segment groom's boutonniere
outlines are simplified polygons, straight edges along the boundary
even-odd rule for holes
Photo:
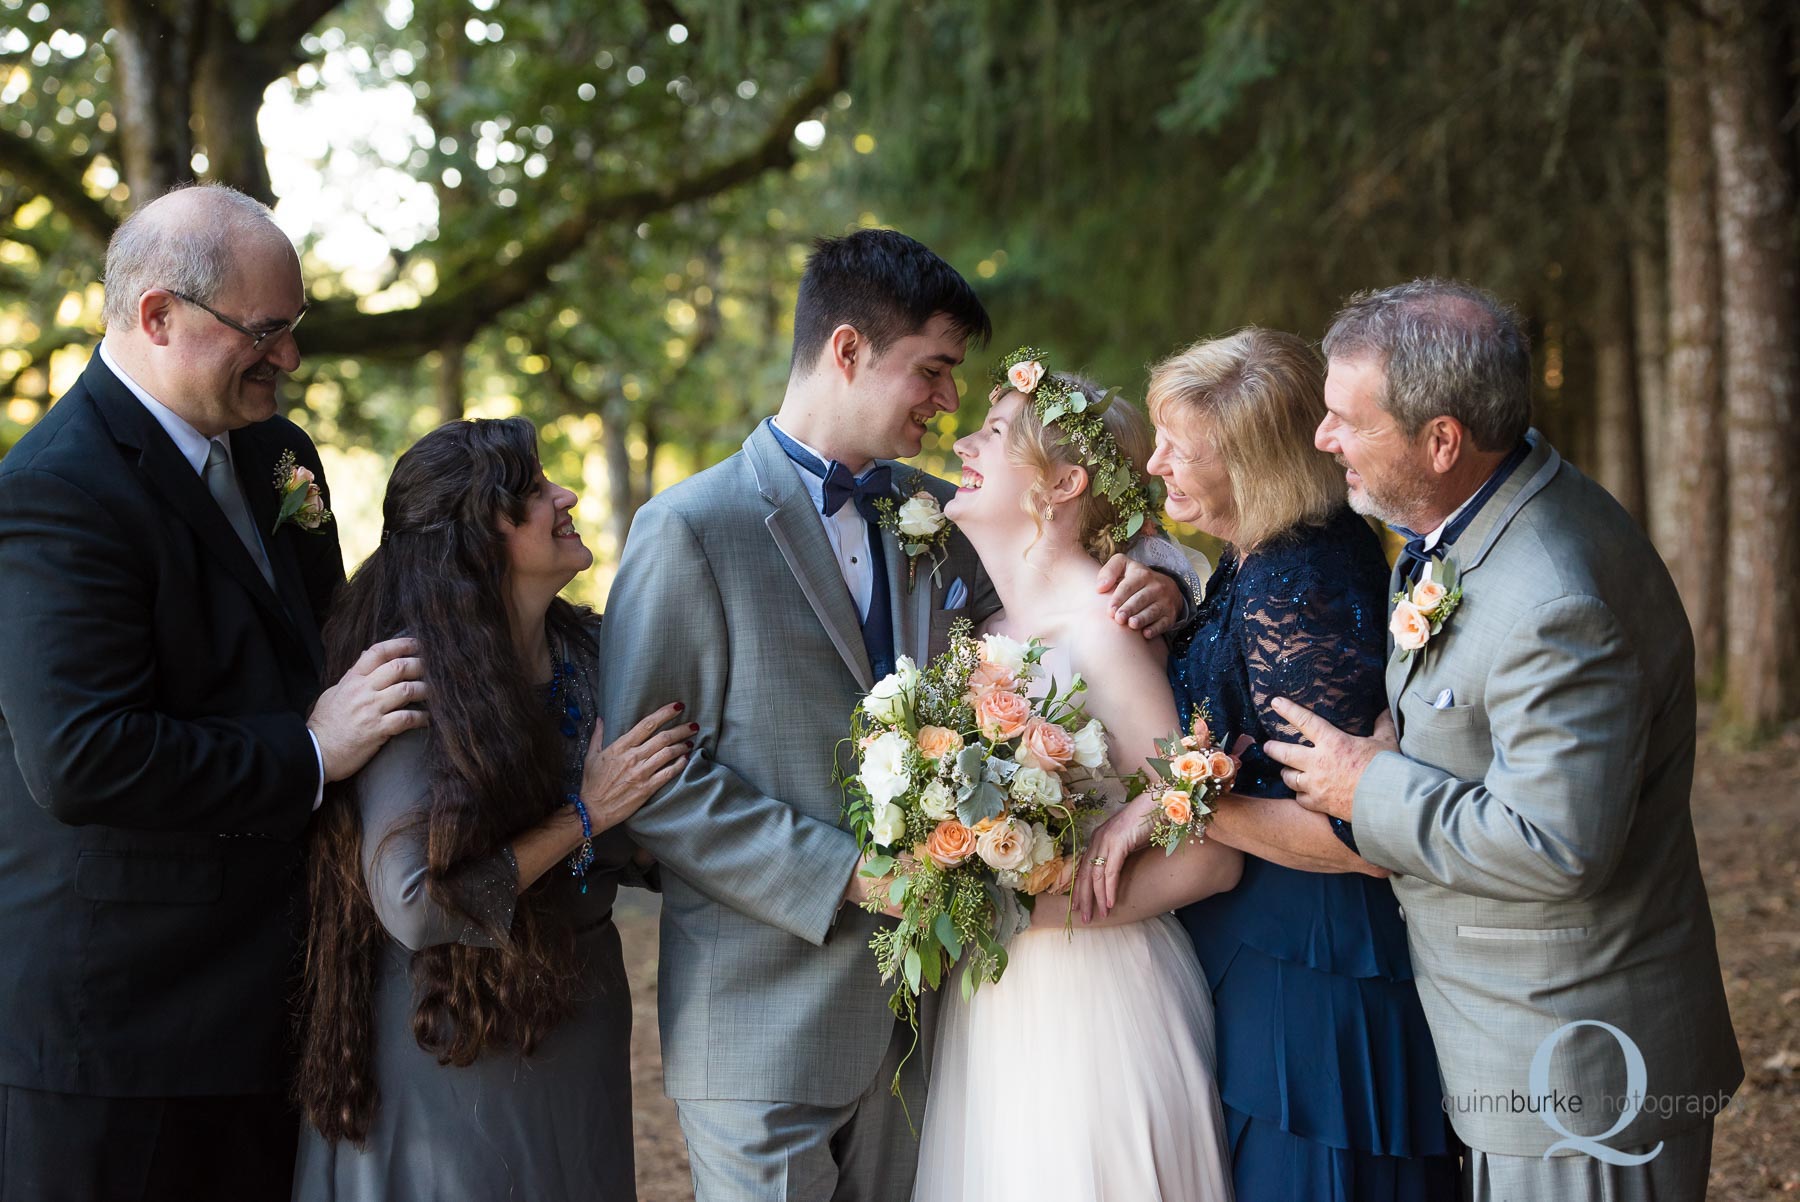
[[[276,465],[274,480],[280,504],[277,518],[271,530],[271,536],[284,524],[291,523],[309,532],[315,532],[334,519],[332,513],[325,507],[321,492],[311,471],[297,463],[294,451],[284,450]]]
[[[932,556],[932,572],[934,576],[946,557],[946,549],[953,527],[935,497],[924,487],[924,478],[916,473],[906,483],[911,495],[902,504],[886,498],[874,501],[881,529],[894,533],[908,558],[908,590],[913,589],[919,558]]]
[[[1415,651],[1422,651],[1441,630],[1458,607],[1462,598],[1459,571],[1453,561],[1447,558],[1441,562],[1429,564],[1425,573],[1408,591],[1396,592],[1393,596],[1394,608],[1389,627],[1403,660]]]

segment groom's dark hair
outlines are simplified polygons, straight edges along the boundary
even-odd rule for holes
[[[794,344],[790,375],[807,376],[834,329],[850,324],[867,340],[875,356],[884,352],[896,341],[923,328],[937,312],[945,314],[965,340],[985,345],[991,334],[991,319],[968,283],[957,271],[923,244],[894,230],[862,229],[842,237],[817,239],[803,274],[794,313]]]

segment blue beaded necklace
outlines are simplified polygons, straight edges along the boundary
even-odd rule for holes
[[[553,713],[559,713],[561,718],[560,731],[565,738],[572,741],[579,737],[583,718],[578,692],[566,685],[574,680],[574,667],[566,655],[558,657],[552,640],[553,677],[547,688],[547,704]],[[581,823],[582,841],[565,861],[572,874],[580,883],[580,892],[584,894],[588,891],[587,874],[596,858],[592,842],[592,824],[586,807],[578,792],[568,792],[564,800],[576,811]]]

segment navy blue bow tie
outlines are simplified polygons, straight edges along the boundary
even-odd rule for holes
[[[888,465],[878,464],[868,469],[860,476],[853,475],[845,465],[835,459],[827,463],[785,434],[771,420],[769,427],[779,444],[792,461],[822,481],[823,497],[821,512],[826,516],[832,516],[848,502],[854,501],[859,514],[872,523],[879,521],[873,501],[892,497],[892,469]]]

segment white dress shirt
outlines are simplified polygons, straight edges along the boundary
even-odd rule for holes
[[[110,353],[104,338],[98,350],[103,363],[139,401],[170,437],[181,455],[201,478],[214,440],[224,448],[228,462],[232,462],[230,438],[222,434],[215,440],[209,439],[179,415],[158,401],[123,369]],[[315,811],[322,803],[324,780],[324,765],[317,737],[309,730],[319,768],[319,783],[313,804]]]
[[[866,619],[872,599],[874,580],[870,557],[870,525],[862,516],[853,502],[845,502],[834,515],[825,516],[823,481],[797,463],[792,466],[811,497],[814,511],[819,514],[842,575],[860,618]],[[782,427],[782,434],[816,457],[822,463],[829,463],[829,457],[812,448]],[[772,417],[770,422],[780,428]]]

